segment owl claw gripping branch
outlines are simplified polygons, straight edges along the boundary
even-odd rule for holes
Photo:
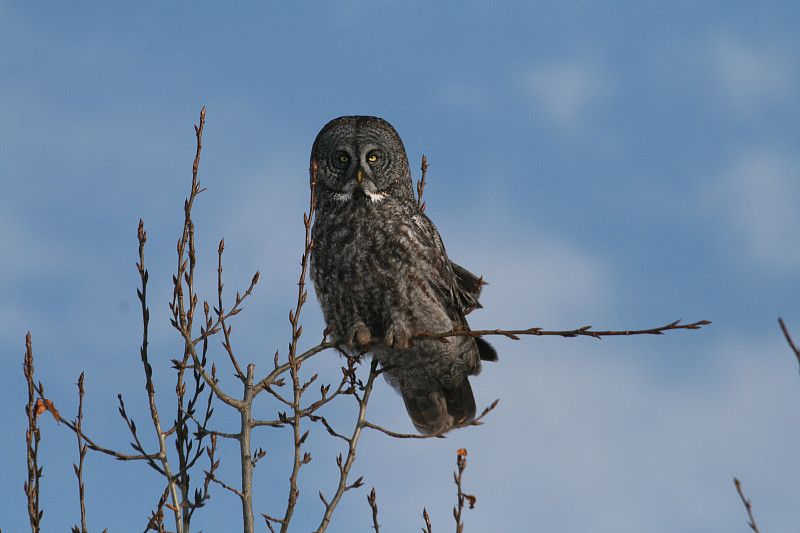
[[[469,328],[464,314],[477,307],[483,280],[449,260],[437,229],[419,207],[414,195],[408,160],[400,137],[389,123],[377,117],[347,116],[335,119],[323,127],[312,146],[311,161],[316,163],[316,212],[312,235],[311,276],[328,326],[333,328],[333,336],[355,354],[367,347],[385,370],[384,377],[403,397],[408,414],[420,433],[440,434],[475,417],[476,406],[468,377],[480,373],[482,360],[497,361],[497,353],[486,341],[468,336],[450,337],[446,343],[432,339],[413,339],[414,335]]]

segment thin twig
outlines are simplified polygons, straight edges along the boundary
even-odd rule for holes
[[[264,513],[261,513],[264,518],[265,518],[266,524],[271,533],[275,533],[275,531],[271,523],[282,524],[285,522],[281,519],[278,519],[270,516]]]
[[[143,532],[155,531],[159,533],[165,533],[164,523],[164,508],[167,504],[167,500],[169,496],[169,486],[167,486],[161,496],[155,510],[151,514],[146,528]]]
[[[453,508],[453,513],[456,524],[456,533],[462,533],[464,526],[462,519],[462,512],[465,501],[468,502],[470,510],[475,507],[476,499],[474,495],[466,494],[462,491],[462,476],[466,466],[467,449],[462,448],[457,451],[457,472],[454,472],[454,481],[457,487],[457,506]]]
[[[445,332],[423,333],[414,336],[411,340],[439,339],[445,342],[447,337],[466,336],[480,337],[498,335],[518,340],[520,335],[573,337],[584,336],[598,338],[609,336],[627,336],[647,334],[654,335],[662,334],[666,331],[684,329],[693,330],[712,323],[704,320],[688,324],[680,324],[680,320],[655,328],[639,330],[595,331],[591,330],[591,325],[571,330],[547,330],[537,327],[520,330],[492,329],[478,330],[453,330]],[[297,356],[296,361],[302,362],[320,352],[330,348],[338,347],[341,343],[332,341],[323,341],[318,345]],[[256,389],[260,391],[282,374],[289,370],[290,364],[286,363],[276,367],[269,375],[256,385]],[[381,338],[372,338],[372,344],[379,344],[383,342]]]
[[[224,488],[235,494],[240,498],[244,498],[244,494],[239,490],[223,482],[214,476],[209,479]]]
[[[43,512],[39,507],[39,499],[40,479],[42,475],[42,468],[38,466],[38,446],[40,439],[40,431],[38,427],[37,416],[44,410],[36,400],[33,378],[34,371],[31,336],[29,331],[26,335],[26,351],[24,359],[24,374],[26,378],[28,387],[28,402],[25,408],[28,420],[28,426],[26,432],[27,456],[27,479],[24,485],[27,501],[27,506],[32,533],[38,533]]]
[[[426,527],[422,529],[423,533],[432,533],[432,528],[429,516],[425,508],[423,508],[423,511],[422,516],[425,522]]]
[[[352,357],[347,357],[348,367],[341,367],[343,375],[342,379],[333,394],[328,394],[330,386],[326,385],[320,387],[321,394],[321,398],[300,411],[301,415],[311,417],[322,407],[326,405],[340,395],[349,395],[355,393],[355,387],[351,384],[352,376],[354,376],[360,360]],[[305,384],[310,384],[314,378]]]
[[[38,412],[49,410],[54,418],[59,424],[63,424],[69,429],[76,433],[79,433],[89,449],[108,455],[122,461],[130,461],[143,460],[150,462],[158,458],[158,454],[145,454],[135,455],[125,454],[109,449],[103,447],[98,444],[84,432],[78,429],[73,422],[62,417],[51,401],[46,398],[42,384],[39,383],[33,386],[35,391],[39,398],[36,404]],[[154,468],[163,475],[163,471],[156,464]],[[135,449],[139,450],[138,446],[134,446]]]
[[[446,435],[441,433],[431,434],[416,434],[395,432],[382,427],[365,420],[364,426],[371,429],[374,429],[391,437],[401,439],[417,439],[446,438]]]
[[[298,282],[298,294],[297,301],[294,311],[289,310],[289,319],[292,330],[292,335],[288,355],[288,362],[293,392],[291,405],[292,413],[291,419],[286,418],[292,427],[294,446],[294,451],[292,471],[289,480],[289,493],[287,506],[281,526],[281,533],[286,533],[295,508],[299,492],[297,485],[297,479],[300,468],[311,460],[311,455],[301,450],[309,431],[301,434],[300,422],[303,416],[300,400],[305,387],[300,383],[299,376],[301,361],[296,357],[299,338],[302,334],[302,327],[299,323],[300,314],[307,298],[307,293],[305,285],[308,266],[313,243],[311,232],[312,220],[315,214],[316,204],[315,188],[316,184],[317,164],[314,160],[311,169],[311,190],[309,210],[304,216],[305,242],[304,250],[301,260],[301,270]]]
[[[211,388],[216,398],[228,405],[240,411],[243,407],[244,402],[226,394],[219,385],[217,380],[213,375],[208,373],[203,367],[201,363],[201,358],[198,354],[195,346],[191,337],[191,332],[181,331],[183,337],[193,361],[195,370],[200,374],[203,379]]]
[[[206,447],[205,451],[210,463],[209,470],[204,471],[205,478],[202,492],[196,490],[196,499],[201,501],[199,503],[196,501],[195,506],[198,507],[202,506],[204,501],[210,498],[209,491],[210,482],[217,478],[215,476],[215,470],[220,466],[220,461],[215,459],[217,441],[216,439],[216,435],[212,434],[210,435],[211,443],[211,447]]]
[[[276,366],[270,373],[270,374],[254,386],[254,389],[257,393],[264,389],[269,385],[275,382],[279,376],[290,370],[291,364],[289,362]],[[330,348],[334,348],[340,344],[338,342],[330,341],[323,341],[318,345],[294,357],[295,362],[299,364],[318,353]]]
[[[333,512],[346,491],[363,485],[362,477],[358,478],[353,484],[347,485],[348,476],[356,455],[356,450],[359,438],[365,425],[366,410],[375,379],[380,373],[377,359],[373,359],[370,366],[369,378],[363,388],[363,394],[361,398],[355,395],[359,406],[359,411],[356,424],[351,437],[347,439],[349,444],[346,458],[342,460],[341,454],[336,461],[340,471],[339,484],[330,502],[326,501],[320,491],[320,497],[326,508],[322,521],[315,533],[321,533],[326,530],[330,522]]]
[[[372,512],[373,528],[378,533],[379,533],[378,512],[378,507],[376,501],[376,492],[374,486],[370,493],[367,497],[368,504],[369,504]]]
[[[177,372],[176,394],[177,398],[177,416],[173,429],[175,433],[175,444],[178,455],[179,466],[175,481],[181,492],[181,505],[184,509],[182,516],[185,531],[189,531],[191,518],[195,511],[202,506],[209,497],[208,490],[213,472],[219,465],[219,461],[214,462],[215,442],[212,435],[212,449],[208,451],[202,442],[208,433],[207,426],[213,411],[211,404],[213,393],[209,392],[203,422],[198,421],[194,415],[197,403],[205,387],[205,381],[196,368],[206,368],[207,361],[208,339],[203,339],[202,355],[197,365],[189,363],[191,352],[185,349],[182,361],[172,359],[173,367]],[[189,471],[204,454],[207,451],[211,465],[206,474],[202,489],[191,490]],[[186,394],[185,371],[192,368],[193,392],[185,403]],[[192,437],[189,426],[189,420],[195,422],[197,428]],[[209,310],[207,302],[204,306],[206,319],[209,320]],[[215,368],[212,364],[211,379],[216,382]]]
[[[213,454],[215,450],[206,448],[203,444],[203,440],[209,433],[206,428],[212,414],[211,401],[213,395],[209,393],[203,422],[198,421],[194,415],[197,403],[204,389],[205,383],[198,372],[192,367],[187,366],[189,354],[184,354],[183,362],[177,366],[177,417],[174,427],[176,435],[175,444],[178,453],[179,465],[176,482],[181,492],[181,501],[184,508],[183,516],[184,528],[188,532],[192,515],[209,498],[208,489],[210,481],[207,474],[202,490],[195,489],[192,494],[190,483],[190,470],[202,456],[208,452],[211,463],[211,473],[219,464],[218,460],[215,465]],[[183,380],[184,373],[187,368],[193,368],[193,393],[184,406],[184,399],[186,395],[186,385]],[[194,434],[190,434],[189,423],[190,419],[198,426]],[[206,363],[207,342],[204,342],[203,357],[201,361],[203,367]],[[212,447],[215,446],[215,439],[212,434]]]
[[[734,483],[736,487],[738,493],[746,509],[748,516],[749,521],[748,524],[750,528],[755,532],[753,533],[760,533],[756,525],[752,512],[751,504],[750,500],[745,497],[742,490],[741,483],[738,478],[734,477]]]
[[[584,336],[599,338],[610,336],[625,336],[649,334],[658,335],[670,330],[688,329],[693,330],[709,324],[712,322],[704,320],[688,324],[680,324],[680,319],[664,326],[649,329],[639,330],[597,331],[591,330],[591,326],[586,326],[571,330],[551,331],[536,327],[522,330],[510,330],[496,329],[474,330],[458,329],[447,332],[417,334],[413,339],[438,339],[443,340],[448,337],[463,336],[478,337],[496,335],[504,336],[518,341],[520,335],[573,337]],[[373,342],[380,342],[374,339]]]
[[[335,431],[330,425],[324,417],[311,415],[313,416],[309,417],[314,421],[320,421],[326,429],[330,435],[343,440],[349,442],[349,438]]]
[[[149,466],[164,476],[165,473],[158,461],[159,457],[158,453],[151,454],[147,454],[139,438],[135,422],[128,417],[122,395],[118,393],[118,398],[119,406],[118,411],[120,415],[126,423],[133,438],[133,440],[130,444],[133,449],[142,455],[132,457],[144,459]],[[111,450],[111,455],[120,460],[131,460],[120,456],[126,455],[115,451]],[[91,445],[91,441],[84,435],[85,440]],[[97,450],[106,453],[109,451],[101,450]]]
[[[146,388],[151,417],[159,444],[159,449],[157,456],[168,484],[176,526],[176,533],[183,533],[184,529],[181,510],[181,503],[168,458],[167,453],[166,435],[162,428],[158,411],[155,400],[155,395],[152,377],[152,368],[148,360],[148,339],[149,311],[146,301],[146,292],[149,275],[144,266],[144,249],[146,241],[146,233],[141,219],[138,230],[139,252],[139,261],[137,265],[142,284],[141,290],[137,290],[142,310],[143,336],[140,352],[146,380]],[[204,110],[201,114],[201,132],[204,119]],[[200,136],[198,132],[198,154],[200,145]],[[129,425],[135,436],[135,426]],[[127,420],[123,410],[121,410],[125,419]],[[118,399],[122,402],[121,394]]]
[[[204,367],[202,360],[196,349],[196,344],[207,339],[212,335],[216,334],[225,320],[239,313],[242,309],[243,302],[252,292],[259,279],[259,274],[257,271],[244,295],[237,294],[235,303],[231,310],[224,314],[220,309],[216,322],[207,324],[202,330],[202,334],[194,340],[191,336],[191,329],[187,330],[183,328],[179,322],[181,313],[178,309],[178,304],[174,302],[170,305],[173,311],[172,325],[180,332],[184,339],[185,345],[193,361],[195,370],[211,388],[215,397],[224,403],[240,411],[244,408],[244,400],[240,400],[226,394],[219,385],[213,374],[209,374]],[[259,384],[261,386],[253,390],[255,396],[265,385],[272,382],[269,378],[274,379],[278,374],[273,373]],[[182,293],[182,289],[176,289],[176,294]],[[230,333],[229,326],[227,330]]]
[[[449,431],[462,427],[482,425],[482,419],[498,405],[500,399],[496,399],[493,403],[486,407],[482,413],[476,418],[469,420],[462,420],[458,421],[452,426],[445,428],[440,433],[426,434],[418,434],[400,433],[389,430],[365,420],[363,426],[374,429],[394,438],[422,439],[439,438],[446,438]]]
[[[224,239],[221,239],[218,249],[218,307],[216,310],[224,337],[223,346],[228,354],[232,364],[240,381],[244,382],[245,377],[232,351],[230,338],[231,328],[226,326],[225,321],[225,317],[223,311],[223,300],[222,296],[223,292],[222,271],[222,256],[224,249]],[[210,325],[210,319],[206,322]],[[214,330],[213,326],[208,329]],[[209,308],[206,303],[206,310]]]
[[[424,212],[425,208],[425,204],[422,200],[423,191],[426,183],[425,179],[428,166],[426,157],[423,153],[422,159],[421,168],[422,173],[421,178],[417,183],[418,203],[420,210]]]
[[[237,293],[236,300],[231,310],[225,313],[221,305],[217,312],[217,319],[213,322],[207,319],[205,326],[201,328],[201,335],[196,339],[192,339],[192,323],[198,299],[193,288],[194,267],[196,262],[194,228],[191,212],[195,197],[206,189],[201,188],[198,179],[198,171],[202,142],[202,135],[205,122],[205,107],[200,113],[200,125],[195,127],[197,141],[195,159],[193,163],[191,192],[184,204],[184,228],[177,245],[178,257],[177,273],[173,278],[174,289],[173,300],[169,305],[173,315],[171,323],[183,335],[185,346],[185,353],[191,356],[195,369],[211,388],[215,396],[225,403],[241,411],[244,407],[242,401],[234,399],[223,392],[216,381],[203,367],[195,346],[217,332],[227,318],[232,317],[240,311],[242,302],[250,295],[259,278],[258,271],[254,276],[249,287],[243,296]],[[183,285],[185,281],[188,294],[189,307],[186,307]]]
[[[788,331],[782,318],[778,319],[781,328],[788,343],[791,348],[795,354],[800,364],[800,351],[794,343]]]
[[[87,446],[83,442],[81,432],[83,413],[82,409],[84,393],[84,373],[82,372],[77,383],[79,394],[79,401],[78,412],[75,424],[77,429],[76,436],[77,436],[79,456],[79,465],[73,465],[78,481],[79,491],[80,514],[81,524],[80,532],[87,533],[86,520],[83,474],[83,467],[84,461],[87,451]]]

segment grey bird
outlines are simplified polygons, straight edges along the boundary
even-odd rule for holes
[[[412,179],[404,146],[394,127],[380,117],[346,116],[331,120],[319,133],[312,147],[311,162],[317,166],[315,188],[316,204],[310,274],[332,338],[353,354],[368,350],[380,362],[387,380],[402,395],[406,409],[418,432],[436,435],[475,418],[476,406],[468,377],[479,374],[482,360],[497,361],[496,351],[484,340],[467,336],[448,337],[447,341],[413,338],[418,335],[469,328],[465,315],[478,306],[483,280],[449,260],[436,227],[420,208],[413,192]]]

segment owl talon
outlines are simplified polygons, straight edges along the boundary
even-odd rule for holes
[[[387,346],[396,349],[405,349],[411,346],[410,338],[407,332],[393,325],[387,330],[384,341]]]
[[[371,341],[371,334],[366,325],[362,322],[359,322],[353,326],[348,340],[348,344],[359,347],[366,347]]]

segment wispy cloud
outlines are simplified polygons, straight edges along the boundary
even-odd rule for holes
[[[728,170],[705,190],[705,201],[711,205],[727,230],[729,238],[740,244],[734,248],[740,253],[768,271],[781,272],[796,270],[800,265],[800,250],[797,246],[797,238],[800,231],[800,180],[800,162],[794,157],[773,149],[752,149],[739,155],[731,163]]]
[[[579,128],[589,119],[592,109],[600,101],[612,93],[616,84],[611,74],[594,58],[577,58],[561,62],[534,66],[526,71],[521,78],[521,85],[533,105],[541,109],[562,131],[572,132]]]
[[[746,42],[726,34],[713,37],[709,45],[712,74],[720,92],[730,106],[739,111],[747,112],[759,109],[767,105],[779,105],[788,101],[794,101],[800,88],[800,52],[792,47],[769,44]]]
[[[677,356],[669,352],[677,339],[669,337],[659,348],[649,339],[647,357],[631,355],[628,345],[633,339],[589,344],[574,339],[544,344],[538,340],[522,340],[503,354],[504,375],[494,376],[490,367],[477,381],[481,390],[503,391],[499,409],[488,420],[499,440],[528,443],[475,468],[503,480],[506,491],[484,496],[518,505],[534,500],[543,508],[563,508],[563,501],[596,502],[592,505],[577,505],[557,523],[569,530],[594,530],[592,525],[614,523],[617,531],[669,531],[652,524],[664,523],[675,508],[684,510],[676,530],[711,530],[737,524],[739,508],[730,478],[734,475],[745,476],[757,490],[769,485],[765,471],[780,472],[787,442],[796,442],[796,430],[791,421],[792,415],[779,407],[796,395],[796,376],[791,372],[793,361],[779,335],[765,337],[733,336],[710,353],[696,354],[704,362],[685,375],[670,381],[644,361]],[[765,509],[789,504],[781,493],[775,502],[760,502],[766,516],[772,516]],[[783,443],[765,440],[764,435],[783,434]],[[548,480],[542,484],[533,483],[531,478]]]

